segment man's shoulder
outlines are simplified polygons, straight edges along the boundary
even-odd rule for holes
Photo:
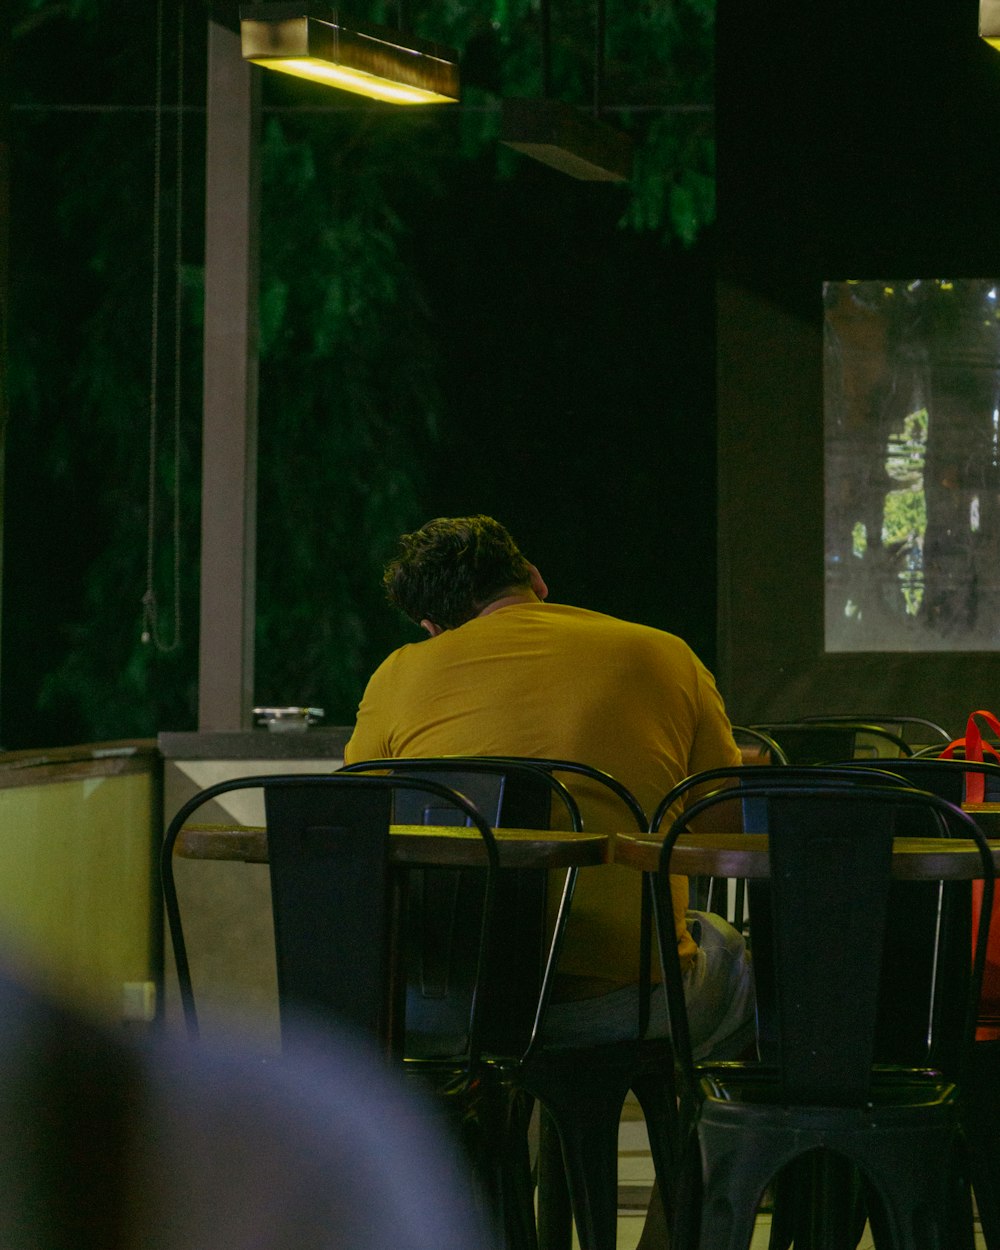
[[[397,682],[406,675],[415,676],[478,653],[495,654],[497,632],[523,643],[538,625],[553,643],[560,639],[567,648],[573,645],[643,651],[687,663],[697,660],[691,648],[681,637],[654,626],[626,619],[593,609],[549,601],[509,607],[475,619],[456,629],[446,631],[436,637],[405,644],[389,654],[374,673],[372,680]]]
[[[371,680],[383,678],[391,674],[397,673],[411,663],[426,654],[425,643],[432,640],[427,639],[403,644],[388,654],[373,672]]]
[[[677,651],[690,652],[690,648],[683,638],[660,628],[642,622],[630,620],[595,610],[566,605],[548,605],[555,612],[563,615],[568,624],[574,624],[621,635],[643,641],[649,645],[665,647]]]

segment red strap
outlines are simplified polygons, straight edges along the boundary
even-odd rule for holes
[[[977,718],[982,718],[992,733],[1000,738],[1000,720],[992,713],[986,710],[977,710],[968,717],[965,737],[954,740],[941,753],[941,758],[952,758],[958,748],[962,749],[965,759],[976,762],[983,762],[984,752],[1000,762],[1000,752],[990,742],[984,742],[982,734]],[[971,803],[983,803],[985,793],[985,777],[983,773],[971,771],[966,773],[965,784],[965,801]]]

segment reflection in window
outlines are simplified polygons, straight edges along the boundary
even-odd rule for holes
[[[995,281],[914,281],[831,282],[824,285],[824,355],[826,551],[826,647],[827,651],[1000,650],[1000,322]]]
[[[923,551],[927,522],[924,474],[928,424],[928,411],[924,408],[905,417],[902,431],[890,430],[885,468],[887,477],[900,485],[885,492],[881,542],[883,549],[896,549],[902,558],[904,567],[899,571],[900,589],[907,616],[918,616],[924,597]]]

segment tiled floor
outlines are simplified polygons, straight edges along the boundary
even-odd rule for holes
[[[642,1230],[645,1213],[654,1174],[644,1123],[636,1105],[631,1101],[626,1104],[619,1134],[619,1187],[618,1250],[634,1250]]]

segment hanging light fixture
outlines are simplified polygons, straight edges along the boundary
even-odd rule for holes
[[[626,181],[631,175],[633,148],[629,137],[572,106],[555,99],[504,99],[501,108],[501,139],[506,145],[577,179],[591,181]]]
[[[1000,50],[1000,0],[980,0],[979,11],[979,32],[981,37],[995,48]]]
[[[500,139],[506,145],[577,179],[592,181],[627,181],[632,174],[633,146],[631,137],[601,122],[605,51],[605,0],[597,0],[594,60],[594,91],[593,110],[591,116],[568,104],[551,98],[551,37],[550,0],[541,0],[541,45],[542,99],[506,99],[502,102]]]
[[[242,58],[255,64],[387,102],[401,104],[453,103],[459,100],[458,54],[449,49],[391,28],[342,22],[335,10],[294,3],[260,3],[240,8]]]

